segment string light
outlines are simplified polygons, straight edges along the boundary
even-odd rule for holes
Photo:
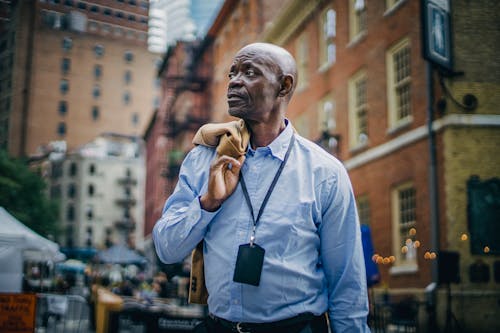
[[[467,241],[468,239],[468,235],[465,233],[463,233],[460,238],[462,242],[463,241]]]
[[[483,249],[484,254],[485,253],[489,253],[490,251],[490,250],[489,246],[485,246]]]

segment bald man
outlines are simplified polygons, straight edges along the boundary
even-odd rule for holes
[[[183,162],[176,189],[166,202],[161,218],[154,227],[153,236],[159,258],[166,263],[176,263],[186,257],[200,241],[204,240],[205,275],[208,292],[208,305],[209,315],[203,325],[197,328],[200,332],[223,333],[227,332],[328,333],[326,313],[334,332],[369,332],[367,325],[368,304],[360,230],[355,201],[348,174],[340,162],[317,145],[296,133],[285,114],[296,85],[297,77],[295,60],[288,51],[275,45],[264,43],[255,43],[243,47],[236,55],[230,69],[227,98],[230,115],[243,119],[250,133],[250,142],[245,154],[238,158],[217,154],[216,148],[200,145],[191,150]]]

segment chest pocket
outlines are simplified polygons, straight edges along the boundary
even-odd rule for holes
[[[256,242],[266,249],[266,255],[277,256],[281,257],[286,256],[293,255],[294,252],[306,250],[304,247],[319,246],[319,239],[317,227],[314,221],[315,217],[313,209],[313,203],[305,202],[295,204],[284,204],[265,211],[257,228],[256,236],[257,240]]]

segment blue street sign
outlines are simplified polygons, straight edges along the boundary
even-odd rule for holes
[[[423,44],[424,58],[434,64],[447,70],[452,71],[452,57],[451,42],[450,19],[450,7],[449,0],[422,0],[423,34]]]

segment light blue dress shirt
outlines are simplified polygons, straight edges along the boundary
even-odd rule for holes
[[[216,154],[214,149],[197,145],[183,161],[176,190],[166,201],[162,217],[154,226],[153,237],[159,258],[166,263],[181,262],[203,238],[204,240],[205,279],[209,295],[208,310],[216,316],[235,322],[270,322],[292,317],[307,311],[317,315],[328,311],[331,324],[337,332],[369,332],[366,322],[368,311],[367,288],[360,230],[355,201],[348,174],[340,162],[317,145],[293,132],[292,124],[288,123],[286,129],[268,146],[248,150],[242,171],[256,217],[263,200],[288,147],[292,135],[296,135],[294,147],[257,226],[255,242],[266,250],[259,287],[233,282],[233,276],[238,248],[250,240],[253,223],[240,183],[235,191],[216,212],[207,212],[200,207],[199,197],[206,192],[210,165]]]

